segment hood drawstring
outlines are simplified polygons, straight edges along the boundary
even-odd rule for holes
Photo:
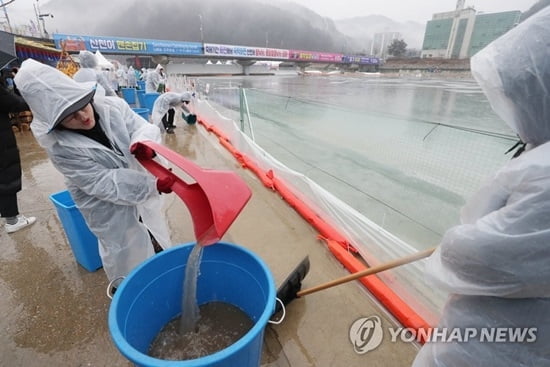
[[[506,151],[504,154],[507,154],[517,148],[518,148],[516,152],[513,154],[512,159],[513,159],[519,156],[524,152],[526,147],[526,143],[525,143],[520,139],[516,144]]]

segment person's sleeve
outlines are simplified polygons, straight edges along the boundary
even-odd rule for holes
[[[84,150],[80,149],[76,150],[72,149],[61,153],[51,155],[52,162],[56,167],[70,182],[78,187],[87,194],[97,199],[114,203],[120,205],[136,205],[145,202],[153,193],[157,193],[156,188],[156,179],[149,174],[132,169],[126,168],[118,168],[114,169],[106,168],[96,162],[93,156],[95,149]]]
[[[545,173],[533,177],[521,179],[510,191],[498,185],[494,185],[494,191],[491,195],[499,201],[506,197],[503,206],[469,223],[456,226],[446,232],[438,249],[426,260],[426,273],[428,281],[449,292],[456,294],[493,296],[518,298],[533,297],[550,297],[550,291],[550,215],[550,179]]]
[[[23,98],[8,91],[3,89],[0,93],[0,110],[1,110],[7,113],[21,112],[31,110]]]
[[[156,99],[153,105],[153,109],[151,113],[151,120],[152,124],[160,128],[161,128],[162,124],[162,117],[167,113],[170,108],[170,104],[167,100],[167,95],[163,94]]]
[[[97,73],[97,82],[104,88],[106,97],[107,96],[115,96],[117,95],[115,91],[113,89],[110,82],[109,81],[106,76],[102,73]]]

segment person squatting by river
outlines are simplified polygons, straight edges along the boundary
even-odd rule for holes
[[[512,160],[497,172],[492,179],[467,202],[461,213],[461,224],[448,230],[443,237],[440,245],[427,261],[426,270],[430,283],[450,293],[437,328],[444,330],[481,330],[485,328],[517,330],[536,328],[536,337],[524,342],[509,340],[485,342],[478,335],[465,341],[429,342],[424,345],[413,363],[413,367],[447,366],[550,366],[550,61],[550,7],[546,7],[520,24],[476,54],[471,60],[472,73],[486,95],[493,109],[519,136],[525,147],[517,152]]]
[[[174,179],[158,180],[144,169],[132,154],[151,157],[155,154],[152,150],[135,151],[131,144],[145,140],[161,142],[160,130],[135,113],[123,99],[95,94],[95,83],[79,83],[54,68],[30,59],[23,62],[16,79],[20,91],[32,110],[34,117],[31,129],[38,142],[46,151],[55,168],[63,174],[67,188],[89,227],[98,238],[100,254],[107,277],[111,280],[127,275],[136,265],[154,254],[151,234],[163,248],[172,246],[162,207],[160,192],[169,193]]]

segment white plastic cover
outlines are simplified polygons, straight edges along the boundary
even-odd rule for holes
[[[484,91],[494,110],[521,138],[523,142],[535,145],[539,145],[550,140],[550,125],[547,121],[550,114],[548,80],[550,72],[548,65],[548,51],[550,27],[547,14],[550,9],[543,9],[537,14],[488,46],[472,58],[472,73]]]
[[[73,76],[73,79],[78,82],[94,82],[98,84],[98,89],[101,94],[109,96],[116,96],[116,92],[112,88],[111,84],[101,70],[98,69],[98,67],[96,55],[89,51],[84,50],[79,52],[80,68]]]
[[[114,69],[114,66],[109,60],[108,61],[98,49],[95,53],[97,64],[100,68],[107,69]]]
[[[513,128],[528,146],[528,151],[508,163],[476,194],[468,201],[461,213],[461,223],[446,232],[439,247],[426,263],[427,281],[450,293],[437,328],[450,331],[458,327],[464,336],[466,327],[476,331],[477,335],[466,341],[457,339],[453,342],[430,342],[423,346],[413,366],[550,366],[550,360],[550,236],[550,61],[550,7],[547,7],[498,39],[474,56],[471,61],[472,72],[486,94],[495,112]],[[499,340],[482,339],[481,332],[495,333],[497,328],[505,329]],[[524,342],[514,341],[513,335],[524,335]]]
[[[166,77],[162,75],[160,70],[163,69],[162,65],[158,64],[157,65],[155,69],[156,70],[151,70],[147,72],[146,79],[146,93],[157,92],[160,84],[166,84]]]
[[[171,92],[167,92],[160,95],[155,101],[151,115],[151,120],[153,124],[157,126],[161,129],[163,129],[162,121],[162,117],[167,113],[170,108],[181,107],[185,112],[189,113],[189,111],[183,104],[184,101],[189,102],[191,101],[191,93],[187,92],[179,93]]]
[[[128,87],[136,87],[137,85],[137,81],[136,70],[131,66],[129,66],[127,73]]]
[[[130,144],[145,140],[160,142],[161,136],[158,128],[148,123],[132,111],[122,98],[96,96],[92,103],[95,111],[99,116],[98,122],[115,148],[110,149],[93,140],[75,132],[55,129],[48,133],[57,117],[68,107],[90,92],[94,85],[89,83],[78,83],[63,73],[47,65],[29,59],[24,61],[16,77],[17,85],[32,111],[34,118],[30,128],[38,141],[46,150],[53,164],[64,176],[67,187],[91,230],[100,240],[100,252],[105,272],[110,280],[126,275],[138,264],[154,253],[147,229],[151,231],[160,244],[165,248],[172,246],[162,207],[161,198],[156,188],[156,179],[144,169],[129,151]]]

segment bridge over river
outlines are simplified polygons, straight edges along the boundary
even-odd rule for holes
[[[171,61],[178,63],[187,58],[209,60],[235,60],[242,68],[242,74],[250,74],[250,67],[259,61],[273,61],[289,63],[293,63],[299,68],[303,70],[312,64],[337,65],[345,69],[354,69],[364,71],[376,71],[380,63],[379,58],[366,56],[314,51],[247,46],[230,45],[209,43],[127,38],[115,37],[60,34],[52,34],[56,49],[63,49],[70,53],[75,53],[81,50],[98,51],[106,55],[151,56],[161,63]]]

